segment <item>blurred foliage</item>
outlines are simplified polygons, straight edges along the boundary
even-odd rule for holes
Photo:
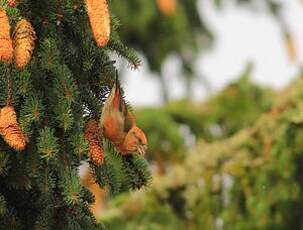
[[[201,140],[193,152],[187,157],[184,168],[185,172],[184,181],[179,185],[185,187],[183,195],[186,205],[187,217],[195,227],[208,222],[213,229],[302,229],[301,212],[303,205],[302,195],[303,189],[302,178],[303,144],[303,113],[302,92],[303,80],[299,79],[290,87],[283,92],[277,95],[276,103],[271,111],[260,117],[254,125],[239,132],[230,138],[209,144]],[[186,173],[190,170],[190,175]]]
[[[166,167],[172,163],[179,162],[183,160],[188,148],[192,147],[196,138],[202,138],[208,141],[211,141],[228,137],[237,131],[252,124],[257,119],[260,114],[269,110],[272,104],[273,94],[272,90],[258,86],[250,81],[251,66],[249,64],[238,80],[232,83],[220,92],[212,97],[203,104],[183,101],[171,103],[163,107],[156,109],[147,108],[135,111],[139,126],[143,128],[147,134],[149,142],[148,156],[149,160],[155,160],[163,173]]]
[[[120,18],[124,25],[119,32],[122,38],[143,54],[146,58],[151,70],[159,73],[164,101],[168,102],[168,84],[163,77],[162,66],[168,56],[173,55],[181,61],[181,74],[185,79],[187,99],[191,99],[192,80],[197,77],[201,78],[205,88],[210,91],[210,86],[205,76],[195,73],[194,66],[198,54],[212,45],[213,35],[207,23],[207,17],[201,12],[199,12],[198,0],[129,0],[127,1],[112,1],[112,12]],[[273,16],[280,26],[285,43],[285,47],[291,60],[296,62],[297,56],[296,45],[282,12],[283,6],[281,2],[273,0],[262,0],[258,1],[248,0],[238,0],[234,2],[248,6],[253,10],[265,10]],[[220,10],[230,0],[212,0],[214,5]]]
[[[178,122],[187,124],[195,135],[210,141],[215,139],[228,137],[233,134],[238,130],[244,127],[251,125],[262,112],[266,112],[270,108],[272,101],[273,93],[270,89],[258,86],[251,82],[249,77],[249,73],[245,71],[240,78],[240,79],[232,83],[218,94],[212,97],[206,102],[200,106],[184,101],[182,102],[169,104],[166,109],[169,114]]]
[[[102,219],[106,224],[109,229],[123,229],[128,230],[139,229],[163,229],[164,226],[167,230],[180,229],[184,229],[185,226],[183,221],[178,218],[174,213],[170,206],[164,202],[163,202],[157,196],[151,195],[147,200],[146,193],[142,192],[135,192],[134,195],[129,194],[125,194],[118,197],[108,206],[106,208],[105,214],[102,215]]]
[[[147,133],[148,137],[149,145],[147,157],[151,156],[151,152],[156,158],[161,156],[164,160],[168,160],[170,161],[180,159],[182,155],[185,150],[184,145],[184,141],[183,137],[180,132],[180,124],[173,120],[173,118],[165,111],[161,109],[157,110],[151,109],[144,109],[136,112],[137,122],[140,127]]]
[[[177,55],[182,62],[184,73],[191,73],[196,54],[204,48],[209,47],[213,37],[212,33],[208,27],[205,18],[201,16],[198,10],[198,0],[130,0],[126,1],[112,1],[112,12],[123,22],[123,26],[119,32],[123,39],[139,50],[145,55],[152,70],[160,73],[162,65],[167,56],[173,54]],[[271,13],[280,20],[279,12],[282,5],[276,1],[270,0],[263,0],[264,5],[267,9]],[[237,0],[238,3],[247,4],[252,8],[255,8],[255,1],[249,0]],[[223,3],[229,1],[223,0],[213,0],[213,3],[219,8],[223,7]]]
[[[134,47],[141,51],[147,58],[151,68],[153,71],[160,72],[162,64],[165,59],[168,55],[173,53],[180,57],[183,62],[185,69],[190,69],[194,57],[194,53],[198,51],[201,46],[208,46],[212,36],[210,32],[199,15],[197,8],[197,0],[130,0],[126,1],[113,1],[112,6],[113,13],[117,15],[124,25],[120,31],[122,38]],[[164,6],[173,4],[174,8],[169,13],[165,13]]]
[[[303,103],[302,98],[303,79],[300,78],[285,90],[276,94],[272,108],[257,119],[252,125],[240,130],[233,135],[222,140],[217,140],[207,143],[204,139],[200,139],[196,147],[186,155],[183,163],[173,163],[164,176],[155,176],[153,186],[149,191],[123,195],[109,205],[101,219],[106,222],[111,229],[135,229],[201,229],[204,225],[209,229],[302,229],[303,187],[303,154]]]
[[[141,52],[147,59],[150,69],[158,74],[162,89],[161,91],[163,99],[166,103],[169,99],[168,92],[168,86],[163,76],[162,70],[162,66],[164,62],[169,55],[173,55],[181,61],[182,69],[181,67],[182,75],[185,79],[187,92],[187,97],[190,98],[191,84],[192,79],[196,76],[194,73],[194,66],[197,55],[203,48],[209,47],[212,40],[212,35],[204,22],[203,18],[199,14],[197,4],[199,0],[130,0],[126,1],[113,1],[112,8],[112,12],[120,18],[124,25],[119,32],[120,36],[132,46]]]
[[[282,92],[275,93],[271,90],[254,84],[250,81],[251,65],[248,65],[239,79],[205,102],[200,104],[186,101],[173,102],[161,108],[154,109],[146,108],[135,111],[140,126],[146,131],[149,141],[149,160],[154,161],[157,166],[164,169],[165,173],[155,173],[153,185],[149,190],[119,195],[108,203],[100,218],[111,229],[140,229],[144,230],[173,229],[290,229],[303,229],[303,224],[301,211],[303,207],[303,155],[303,92],[303,79],[300,78]],[[186,63],[192,62],[197,45],[196,40],[185,42],[191,28],[181,22],[182,17],[172,14],[168,16],[160,12],[155,1],[133,0],[113,7],[117,15],[125,14],[133,28],[123,32],[125,37],[146,55],[153,70],[160,72],[163,61],[172,52],[178,55]],[[287,35],[290,50],[293,48],[291,38],[280,14],[280,5],[275,1],[263,0],[269,11],[282,22],[282,32]],[[206,27],[202,27],[203,32],[210,41],[211,36]],[[179,0],[177,12],[183,12],[180,7],[187,0]],[[254,5],[252,0],[240,0],[236,2]],[[223,0],[214,0],[218,7],[222,7]],[[174,30],[174,19],[180,30]],[[188,137],[193,138],[196,142],[188,143]],[[194,5],[196,1],[187,1]],[[184,132],[187,128],[191,132]],[[187,16],[192,14],[189,10]]]

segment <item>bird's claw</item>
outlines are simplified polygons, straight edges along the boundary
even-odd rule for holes
[[[147,149],[147,145],[140,145],[139,147],[138,145],[137,152],[141,155],[145,155]]]

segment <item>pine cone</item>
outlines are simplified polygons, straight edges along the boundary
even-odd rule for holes
[[[17,120],[16,114],[14,108],[11,106],[6,106],[1,109],[0,114],[0,133],[3,137],[6,142],[13,148],[19,151],[24,150],[26,146],[27,140],[25,136],[22,132]]]
[[[18,5],[19,1],[17,0],[7,0],[8,5],[11,7],[16,7]]]
[[[9,23],[8,18],[5,11],[4,10],[0,8],[0,61],[3,61],[9,63],[12,61],[13,57],[13,50],[12,41],[10,35],[10,27]]]
[[[90,119],[86,124],[85,129],[85,137],[89,143],[89,154],[92,161],[93,162],[97,165],[99,165],[103,164],[104,160],[104,153],[101,142],[100,142],[99,138],[101,134],[98,122],[94,119]]]
[[[14,50],[16,65],[18,69],[22,69],[27,65],[31,58],[35,45],[36,36],[35,33],[34,29],[30,23],[25,19],[21,19],[23,20],[19,21],[16,27],[14,34]]]
[[[107,0],[84,0],[86,1],[86,5],[87,11],[91,26],[94,37],[96,42],[99,47],[103,47],[108,43],[110,36],[110,17],[108,7]]]
[[[163,15],[169,16],[173,14],[176,10],[176,0],[157,0],[157,4],[158,8]]]

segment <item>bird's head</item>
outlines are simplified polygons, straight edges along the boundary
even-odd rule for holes
[[[129,132],[126,138],[126,145],[130,151],[137,152],[142,155],[144,155],[146,152],[148,144],[147,139],[145,134],[141,129],[136,126],[134,126]]]

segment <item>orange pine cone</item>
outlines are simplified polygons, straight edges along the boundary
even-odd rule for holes
[[[163,15],[169,16],[173,14],[176,10],[176,0],[157,0],[157,5],[160,11]]]
[[[19,3],[18,0],[7,0],[8,5],[11,7],[16,7],[18,4]]]
[[[91,26],[94,37],[96,42],[99,47],[103,47],[108,43],[110,36],[110,17],[108,7],[107,0],[85,0],[86,3],[86,7]]]
[[[31,58],[35,45],[36,36],[35,33],[34,29],[31,24],[31,23],[26,20],[27,19],[21,19],[23,20],[19,21],[16,27],[14,34],[14,52],[16,65],[18,69],[22,69],[27,65]]]
[[[20,151],[25,149],[27,141],[26,137],[25,136],[22,132],[17,120],[16,114],[14,108],[11,106],[6,106],[1,109],[0,114],[0,132],[4,139],[10,146],[16,150]]]
[[[9,63],[12,61],[13,57],[13,50],[12,41],[10,35],[10,27],[9,23],[8,18],[5,11],[4,10],[0,8],[0,61],[3,61]]]
[[[92,161],[93,162],[97,165],[99,165],[103,164],[104,160],[104,153],[101,142],[100,142],[99,138],[101,133],[100,130],[98,122],[94,119],[90,119],[87,123],[85,127],[85,137],[89,143],[89,154]]]

